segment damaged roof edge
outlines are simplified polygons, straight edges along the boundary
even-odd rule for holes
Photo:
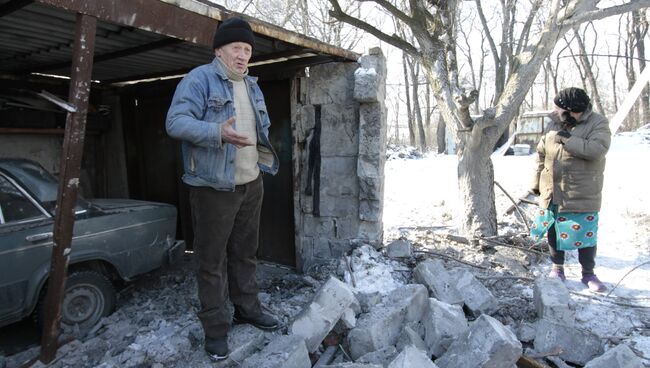
[[[92,16],[105,21],[136,28],[184,40],[211,48],[213,33],[218,23],[232,16],[239,16],[249,21],[254,32],[260,35],[279,40],[325,54],[342,58],[352,61],[357,61],[360,55],[349,50],[324,43],[320,41],[248,16],[230,11],[216,4],[212,5],[193,0],[114,0],[110,1],[94,0],[35,0],[38,3]],[[196,29],[209,29],[210,31],[197,34]]]

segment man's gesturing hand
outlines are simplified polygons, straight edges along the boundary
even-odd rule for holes
[[[246,146],[251,146],[254,144],[246,136],[238,133],[233,127],[235,120],[234,116],[228,119],[221,127],[221,134],[222,142],[229,143],[235,145],[238,149]]]

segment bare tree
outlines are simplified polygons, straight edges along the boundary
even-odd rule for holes
[[[648,32],[648,23],[645,10],[641,11],[632,11],[632,24],[634,40],[634,45],[637,53],[639,69],[639,74],[646,68],[645,55],[645,37]],[[640,115],[641,125],[650,122],[650,98],[647,84],[642,93],[640,99],[641,117]]]
[[[333,8],[331,14],[339,20],[355,26],[404,51],[419,61],[425,71],[443,117],[458,147],[458,168],[459,190],[462,204],[461,233],[468,235],[496,235],[497,231],[493,184],[494,172],[490,156],[494,145],[516,115],[519,106],[524,100],[542,64],[552,51],[556,42],[569,30],[585,22],[644,8],[650,6],[650,0],[634,0],[624,4],[602,9],[597,8],[595,0],[552,0],[548,6],[544,27],[534,40],[525,45],[513,59],[510,75],[499,97],[491,108],[485,109],[481,118],[472,121],[468,109],[478,96],[476,90],[466,91],[459,83],[455,44],[458,32],[458,12],[460,0],[410,0],[407,7],[399,7],[386,0],[371,0],[378,6],[408,27],[417,42],[410,42],[394,34],[390,35],[371,24],[346,13],[337,0],[329,0]]]

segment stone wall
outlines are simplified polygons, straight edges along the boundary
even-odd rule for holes
[[[385,82],[386,72],[385,59],[379,49],[373,49],[356,63],[329,63],[310,68],[308,77],[295,80],[293,96],[298,96],[292,106],[294,138],[294,183],[296,183],[294,196],[296,229],[296,261],[298,269],[305,270],[314,265],[338,256],[361,244],[368,243],[378,247],[382,241],[382,219],[384,171],[386,136]]]

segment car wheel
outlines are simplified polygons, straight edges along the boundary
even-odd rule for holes
[[[109,315],[113,310],[115,306],[116,295],[115,290],[110,280],[102,274],[95,271],[78,271],[68,275],[62,303],[61,316],[61,322],[66,325],[73,326],[77,325],[81,331],[87,330],[94,326],[101,318]],[[44,322],[44,298],[43,296],[38,309],[38,322]]]

